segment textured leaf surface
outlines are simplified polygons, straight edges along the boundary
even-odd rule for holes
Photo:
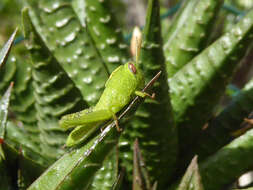
[[[46,156],[41,153],[41,150],[37,143],[34,143],[30,138],[30,134],[26,132],[24,128],[16,123],[12,122],[8,122],[7,124],[6,131],[6,143],[11,147],[16,150],[16,151],[21,150],[23,156],[36,162],[44,167],[48,167],[51,163],[52,165],[52,160],[48,159]]]
[[[0,143],[1,149],[4,153],[6,161],[3,160],[3,157],[0,157],[1,180],[5,180],[1,182],[1,189],[7,189],[12,188],[9,186],[16,186],[12,183],[11,176],[13,179],[15,172],[16,168],[16,164],[17,159],[14,160],[11,158],[9,153],[11,148],[10,146],[15,147],[19,151],[21,147],[22,152],[25,157],[22,157],[22,162],[20,159],[19,167],[24,163],[26,163],[27,168],[22,168],[22,172],[26,173],[29,171],[29,167],[33,171],[33,175],[28,174],[27,176],[23,176],[23,173],[18,176],[22,177],[23,181],[22,185],[23,189],[32,183],[35,178],[39,176],[44,169],[44,168],[39,165],[31,160],[29,159],[33,159],[39,162],[39,160],[44,161],[42,155],[38,155],[38,153],[31,151],[36,149],[36,145],[31,146],[32,144],[25,134],[17,134],[16,131],[19,130],[17,126],[11,130],[10,125],[7,125],[7,118],[9,103],[13,84],[12,82],[4,96],[2,98],[0,104],[0,138],[2,142]],[[12,138],[15,142],[9,143]],[[17,151],[15,156],[16,158],[19,154]],[[22,189],[20,185],[18,189]],[[5,150],[7,146],[8,150]],[[8,172],[9,169],[12,172]],[[37,169],[34,168],[36,165]],[[5,129],[6,124],[7,128]],[[22,131],[23,133],[26,131]],[[11,152],[15,152],[14,150]],[[33,166],[30,165],[33,164]]]
[[[175,28],[165,45],[166,67],[167,65],[168,78],[170,78],[186,64],[205,47],[208,40],[208,36],[212,29],[213,24],[218,13],[219,9],[223,3],[223,0],[210,0],[200,1],[190,0],[187,2],[185,2],[185,7],[182,12],[175,21],[176,26],[172,26],[172,29]]]
[[[16,35],[17,29],[15,31],[3,47],[0,51],[0,68],[1,68],[2,64],[3,66],[6,61],[8,57],[8,55],[10,51]]]
[[[37,119],[36,118],[36,112],[34,102],[33,89],[32,85],[31,66],[26,59],[17,56],[11,55],[10,58],[4,66],[0,70],[0,93],[2,93],[7,87],[10,82],[13,81],[15,85],[14,86],[12,95],[11,99],[10,108],[11,113],[14,113],[14,119],[21,123],[22,126],[29,135],[31,141],[39,143],[38,133],[38,129],[36,123]]]
[[[113,149],[105,159],[103,163],[101,168],[97,171],[95,175],[91,185],[88,189],[91,190],[102,190],[100,189],[107,190],[111,190],[113,185],[117,179],[118,169],[118,152],[117,147],[114,147]]]
[[[226,85],[231,78],[234,71],[239,61],[246,52],[247,46],[251,41],[253,28],[253,11],[251,11],[236,25],[235,25],[231,31],[225,34],[179,71],[170,81],[170,90],[175,119],[178,126],[180,142],[182,142],[181,147],[182,152],[186,151],[193,141],[196,136],[200,133],[200,130],[207,120],[210,119],[213,109],[224,92]]]
[[[201,136],[197,143],[196,153],[202,159],[214,153],[218,150],[223,146],[228,143],[233,139],[232,132],[239,129],[241,123],[242,123],[243,119],[247,117],[253,109],[253,79],[251,79],[235,98],[234,97],[231,103],[215,118],[208,124],[208,128],[201,133]]]
[[[9,173],[7,170],[5,159],[6,159],[5,153],[3,147],[4,140],[6,131],[6,126],[8,111],[9,104],[10,100],[11,92],[13,84],[12,83],[0,101],[0,141],[0,179],[1,177],[0,189],[5,189],[9,190],[13,188],[11,182],[11,177]]]
[[[133,173],[133,182],[132,189],[135,190],[151,190],[151,185],[149,179],[150,181],[148,174],[146,167],[146,166],[142,157],[141,152],[137,138],[134,143],[134,151],[133,166],[134,164]]]
[[[167,42],[165,43],[168,44],[169,44],[171,40],[175,37],[178,31],[185,23],[191,13],[192,13],[193,9],[198,1],[199,0],[183,0],[180,6],[181,7],[177,12],[175,16],[174,16],[171,24],[166,35]],[[166,45],[165,46],[165,48],[168,48]]]
[[[66,154],[54,164],[39,178],[27,189],[32,190],[38,189],[49,190],[64,189],[68,190],[69,189],[76,190],[83,189],[87,189],[92,180],[95,173],[102,165],[102,163],[106,156],[115,145],[116,145],[119,134],[112,125],[109,125],[103,132],[95,137],[88,143],[82,147],[74,150]],[[112,139],[116,139],[113,142]]]
[[[5,137],[6,130],[6,126],[8,113],[9,104],[10,100],[11,92],[13,85],[13,83],[11,83],[9,87],[2,98],[1,97],[0,104],[0,140],[3,141]],[[3,156],[3,152],[0,152],[0,157]],[[0,142],[0,147],[1,145],[4,142]],[[1,148],[0,148],[1,151],[3,149]]]
[[[238,177],[252,167],[253,145],[253,130],[250,131],[234,140],[229,144],[225,146],[216,153],[208,158],[200,164],[200,173],[202,177],[202,181],[205,188],[209,190],[215,190],[222,189],[224,185],[231,183]]]
[[[186,172],[181,181],[177,189],[178,190],[190,190],[192,189],[197,190],[204,190],[203,187],[201,180],[201,175],[200,177],[199,170],[197,160],[197,156],[195,156],[192,160],[189,166],[186,171]]]
[[[21,189],[19,190],[27,189],[28,185],[30,185],[46,168],[41,165],[37,162],[38,159],[34,159],[36,155],[42,159],[42,155],[38,155],[38,153],[34,152],[31,150],[29,146],[28,147],[26,142],[24,146],[22,145],[24,144],[19,144],[19,147],[13,147],[10,143],[9,134],[10,130],[9,129],[9,124],[7,127],[7,134],[5,143],[3,145],[4,152],[6,153],[6,158],[7,158],[4,163],[4,164],[7,169],[2,173],[2,171],[0,175],[9,173],[11,175],[12,179],[11,183],[14,188],[11,189]],[[23,141],[27,141],[27,136],[21,133],[25,140]],[[27,155],[28,149],[30,149],[30,154],[28,159]],[[4,184],[2,180],[0,186]],[[18,129],[17,125],[14,129]],[[35,160],[36,160],[36,162],[34,162],[31,158]],[[20,140],[19,136],[18,138],[17,136],[18,140]],[[17,179],[17,182],[14,181]],[[6,189],[8,188],[4,188],[2,189]],[[2,177],[1,180],[3,179]]]
[[[73,83],[60,66],[59,64],[44,44],[37,32],[36,32],[28,14],[28,9],[23,10],[23,20],[25,33],[25,37],[28,39],[27,46],[30,52],[33,65],[32,71],[34,92],[35,100],[36,100],[35,104],[37,112],[38,124],[40,130],[41,146],[44,155],[50,158],[55,159],[64,153],[61,147],[64,145],[66,138],[66,134],[58,125],[58,120],[62,115],[78,111],[88,106],[82,99],[80,91],[75,87]]]
[[[33,0],[28,0],[26,1],[30,8],[29,14],[37,32],[45,43],[46,47],[52,52],[55,58],[68,74],[80,90],[85,100],[91,105],[95,104],[100,96],[104,88],[104,84],[109,75],[105,66],[97,51],[93,45],[90,37],[86,30],[85,26],[82,26],[69,0],[58,0],[54,1],[44,0],[39,1]]]
[[[147,17],[143,35],[143,40],[140,58],[141,65],[143,70],[146,82],[150,80],[160,69],[162,72],[161,76],[152,89],[156,94],[155,100],[147,99],[144,102],[138,109],[135,115],[121,137],[120,146],[121,150],[120,154],[122,163],[126,168],[131,180],[132,172],[133,155],[132,150],[134,140],[138,138],[143,157],[147,166],[150,176],[151,182],[158,181],[158,186],[162,187],[174,168],[177,154],[177,137],[171,111],[170,99],[168,95],[168,88],[167,79],[162,48],[162,43],[160,25],[159,4],[159,0],[150,0],[147,12]],[[168,175],[164,175],[165,172]]]
[[[88,30],[91,35],[98,50],[107,66],[110,73],[116,69],[120,65],[126,63],[127,59],[129,58],[128,47],[125,43],[123,38],[121,29],[116,22],[116,18],[112,11],[112,6],[111,1],[107,0],[106,1],[96,0],[85,0],[85,8],[86,12],[87,20],[87,24]]]

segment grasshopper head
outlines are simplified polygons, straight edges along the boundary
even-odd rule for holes
[[[136,65],[138,64],[132,62],[128,62],[127,64],[128,70],[132,73],[130,74],[134,75],[136,82],[137,86],[136,84],[137,88],[142,88],[144,85],[144,79],[143,74],[139,66],[140,65]]]

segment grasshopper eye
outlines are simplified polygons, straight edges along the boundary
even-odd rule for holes
[[[136,67],[133,65],[135,64],[129,63],[128,66],[130,70],[133,74],[136,74]]]

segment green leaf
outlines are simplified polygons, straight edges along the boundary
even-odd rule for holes
[[[33,94],[31,65],[23,58],[19,56],[12,55],[5,65],[1,68],[0,73],[0,92],[3,92],[6,88],[10,81],[13,81],[15,85],[14,84],[11,100],[10,109],[15,115],[15,119],[22,122],[25,129],[30,135],[32,141],[38,141],[38,129],[36,125],[36,112],[34,102],[35,102]]]
[[[12,190],[16,187],[13,187],[13,184],[11,183],[12,181],[10,180],[12,180],[10,175],[8,171],[10,169],[6,167],[6,164],[2,157],[0,157],[0,179],[1,177],[0,189],[8,190]]]
[[[105,1],[97,0],[78,0],[81,1],[85,1],[85,9],[86,13],[87,23],[88,30],[93,39],[95,44],[105,63],[110,73],[116,69],[120,65],[125,63],[129,59],[128,46],[124,41],[121,29],[116,21],[116,16],[112,12],[113,6],[109,0]]]
[[[81,110],[87,107],[87,103],[82,100],[82,96],[79,90],[75,86],[71,80],[63,70],[57,61],[45,45],[36,31],[32,22],[28,14],[28,9],[24,9],[23,14],[24,32],[27,39],[27,47],[30,51],[32,62],[32,70],[35,104],[37,112],[38,124],[40,130],[41,140],[41,145],[43,154],[55,160],[57,158],[65,152],[61,147],[64,145],[66,138],[66,133],[58,125],[58,119],[63,115]]]
[[[200,164],[200,173],[202,177],[202,181],[205,188],[209,190],[216,190],[221,189],[227,184],[231,183],[238,177],[252,167],[253,145],[253,131],[251,128],[248,132],[232,141],[231,143],[227,145],[222,148],[216,153],[208,158]]]
[[[40,146],[38,146],[37,142],[33,142],[30,138],[30,134],[24,129],[22,125],[21,125],[17,122],[15,123],[10,121],[7,123],[6,130],[6,138],[5,140],[6,144],[17,151],[17,152],[21,150],[22,150],[22,156],[26,157],[28,159],[32,160],[45,168],[52,164],[52,160],[51,160],[45,156],[41,150]]]
[[[164,47],[165,47],[166,63],[168,75],[168,78],[170,78],[184,66],[205,47],[208,40],[208,36],[214,26],[214,22],[218,14],[219,9],[223,3],[223,0],[208,0],[202,1],[188,0],[182,10],[182,13],[178,15],[175,20],[172,27],[172,31],[170,36]]]
[[[231,31],[225,34],[196,57],[178,72],[170,81],[170,91],[176,124],[178,125],[179,133],[179,140],[185,143],[181,143],[181,153],[185,152],[199,134],[203,126],[211,116],[214,108],[220,98],[224,93],[226,85],[230,80],[240,59],[246,54],[247,46],[251,41],[253,28],[253,11],[251,11],[236,25],[235,25]]]
[[[57,61],[64,69],[80,90],[85,100],[90,105],[94,105],[99,98],[104,88],[105,81],[108,79],[109,74],[104,64],[92,42],[92,40],[86,30],[86,26],[83,26],[77,17],[70,1],[66,0],[54,0],[56,1],[44,0],[39,1],[35,0],[26,0],[29,7],[29,14],[36,31],[43,41],[45,45],[53,55]]]
[[[156,95],[155,99],[146,99],[142,105],[138,109],[134,117],[132,118],[130,123],[124,132],[120,140],[120,154],[123,166],[127,169],[128,176],[131,180],[132,172],[132,164],[133,162],[132,149],[135,138],[139,139],[142,154],[147,166],[151,182],[158,181],[158,186],[163,187],[174,169],[177,155],[177,135],[170,104],[170,98],[168,95],[168,87],[167,78],[162,47],[159,1],[157,0],[150,0],[148,6],[146,20],[146,24],[143,33],[143,41],[140,56],[140,64],[147,83],[158,71],[163,71],[159,79],[155,84],[152,90]]]
[[[197,156],[195,156],[192,160],[183,177],[179,185],[176,189],[179,190],[192,190],[190,189],[199,190],[204,190],[203,187],[201,180],[201,175],[200,177],[199,170],[197,160]]]
[[[9,39],[4,46],[0,51],[0,67],[1,69],[2,65],[5,65],[3,64],[7,61],[8,55],[10,51],[16,35],[17,31],[17,29],[16,29]]]
[[[119,174],[112,187],[111,190],[120,190],[120,189],[123,185],[122,186],[124,176],[125,170],[122,170]]]
[[[31,156],[27,157],[27,151],[28,149],[32,150],[27,146],[27,142],[25,146],[22,145],[24,144],[19,144],[18,147],[14,148],[10,143],[9,134],[9,124],[7,127],[7,131],[6,140],[4,144],[3,145],[4,152],[6,153],[6,159],[4,163],[4,164],[7,169],[3,172],[2,171],[0,175],[9,174],[12,178],[12,186],[16,186],[15,187],[16,190],[18,185],[18,189],[26,189],[46,168],[41,165],[37,162],[33,162],[35,161],[30,159],[31,158],[35,158],[35,155],[39,155],[35,152],[30,152]],[[24,139],[26,142],[27,138],[26,135],[24,135]],[[17,179],[18,177],[18,181],[16,183],[13,181]],[[40,155],[40,159],[42,159],[43,155]],[[18,129],[17,125],[14,129]],[[2,182],[0,186],[4,184]],[[5,189],[7,188],[3,188],[1,189]]]
[[[199,0],[184,0],[183,2],[182,0],[181,6],[179,3],[178,5],[180,8],[177,12],[175,16],[173,18],[172,23],[171,23],[167,33],[165,37],[166,38],[166,42],[165,47],[167,48],[169,47],[166,47],[166,44],[169,44],[171,40],[175,37],[178,32],[178,30],[182,28],[182,27],[186,22],[189,16],[192,12],[193,9],[198,1]]]
[[[117,179],[118,169],[118,148],[117,146],[113,148],[113,149],[105,159],[103,163],[101,168],[96,172],[93,180],[89,188],[87,189],[92,190],[102,190],[100,189],[107,190],[111,190],[113,185]]]
[[[137,138],[134,143],[134,157],[133,166],[134,164],[133,173],[133,186],[132,184],[133,190],[151,190],[151,185],[149,179],[150,181],[148,174],[147,169],[145,165],[144,161],[142,157],[139,145]]]
[[[215,118],[209,122],[207,129],[202,132],[200,138],[197,142],[197,145],[195,150],[195,154],[198,154],[201,160],[214,153],[226,144],[230,142],[235,136],[232,136],[232,132],[240,129],[240,125],[243,121],[243,119],[247,117],[253,109],[253,79],[251,79],[240,92],[240,93],[235,96],[230,104]]]
[[[13,83],[11,83],[8,89],[5,93],[1,100],[0,101],[0,157],[3,159],[5,159],[5,156],[2,147],[2,143],[4,143],[5,135],[6,131],[6,127],[8,112],[9,105],[11,93],[11,91],[13,87]]]

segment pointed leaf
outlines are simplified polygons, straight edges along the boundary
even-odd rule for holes
[[[188,190],[192,189],[197,190],[203,190],[203,186],[201,182],[201,178],[199,172],[197,160],[197,156],[195,156],[192,160],[185,174],[182,179],[178,188],[176,189],[179,190]]]
[[[220,8],[223,3],[223,0],[208,0],[202,1],[188,0],[189,2],[185,2],[186,6],[180,16],[186,19],[177,18],[175,24],[179,26],[174,29],[173,35],[171,35],[164,47],[165,47],[166,64],[167,68],[168,78],[170,78],[186,64],[205,47],[208,40],[208,36],[212,30],[214,24],[213,24]],[[185,22],[178,22],[182,20]]]
[[[58,62],[47,48],[34,28],[34,26],[28,14],[28,9],[24,9],[22,13],[23,13],[24,32],[27,39],[27,47],[30,51],[31,57],[33,63],[32,68],[33,83],[36,108],[39,128],[41,133],[42,142],[41,143],[43,154],[55,159],[65,152],[60,148],[64,145],[66,137],[66,132],[63,132],[61,128],[58,127],[58,119],[63,115],[81,110],[87,107],[87,103],[82,100],[82,95],[61,67]]]
[[[195,153],[198,154],[201,160],[214,153],[222,147],[231,141],[235,136],[232,135],[232,132],[240,129],[240,125],[244,119],[249,115],[253,108],[253,79],[251,79],[240,92],[240,93],[235,96],[230,104],[215,118],[209,122],[207,129],[202,132],[199,140],[197,141],[196,146]]]
[[[253,147],[253,129],[248,131],[248,132],[232,141],[232,142],[222,148],[216,153],[209,157],[200,164],[200,173],[202,177],[202,181],[205,188],[209,190],[214,190],[221,189],[227,184],[231,183],[241,175],[247,171],[252,167]]]
[[[14,41],[17,31],[17,28],[12,35],[1,50],[0,51],[0,68],[1,68],[2,64],[3,66],[6,61],[8,57],[8,55],[10,51]]]
[[[118,176],[117,179],[113,185],[111,189],[112,190],[120,190],[120,189],[122,186],[124,176],[125,170],[122,170]]]
[[[80,90],[85,100],[90,105],[94,105],[99,98],[104,88],[105,82],[109,76],[109,73],[103,61],[100,57],[94,45],[90,36],[87,32],[87,28],[79,20],[69,0],[57,0],[53,1],[43,0],[39,1],[35,0],[25,0],[30,8],[29,11],[30,18],[38,34],[45,44],[45,45],[53,55],[57,61],[64,69],[75,83]]]
[[[5,135],[6,131],[6,127],[8,112],[9,105],[11,93],[11,91],[13,87],[13,83],[11,83],[8,89],[5,93],[4,95],[0,101],[0,157],[2,157],[2,159],[5,159],[4,153],[2,147],[2,143],[4,143]]]
[[[118,169],[118,146],[114,147],[105,159],[101,168],[97,171],[91,184],[88,190],[102,190],[100,189],[107,190],[111,190],[113,185],[117,179]],[[120,184],[120,181],[119,182]]]
[[[3,180],[2,176],[8,174],[9,174],[13,177],[17,175],[18,179],[19,177],[17,184],[12,181],[11,185],[16,187],[11,189],[17,189],[16,185],[20,189],[26,189],[46,168],[41,165],[37,162],[35,162],[23,154],[27,154],[27,148],[29,149],[29,147],[24,147],[23,147],[20,143],[16,150],[11,144],[10,146],[9,131],[9,124],[7,127],[6,133],[7,132],[5,143],[3,145],[4,152],[6,153],[6,158],[7,158],[3,163],[6,168],[8,168],[3,171],[0,172],[1,180]],[[7,181],[1,181],[0,185],[1,189],[9,189],[7,188],[2,188],[2,185],[6,184]],[[37,153],[31,151],[30,154],[33,155],[32,157],[34,158],[34,154],[36,155]],[[18,129],[16,125],[14,129]],[[26,135],[24,135],[24,138],[26,138]],[[0,164],[1,166],[1,162],[0,160]]]
[[[12,180],[10,175],[8,171],[10,169],[6,167],[6,163],[4,161],[2,156],[0,156],[0,177],[1,181],[0,185],[0,189],[9,190],[11,190],[15,188],[16,187],[13,187],[12,181],[10,180]],[[0,151],[2,151],[1,149]]]
[[[152,78],[157,71],[162,71],[161,77],[159,79],[152,90],[156,95],[155,99],[146,99],[142,105],[138,109],[134,117],[129,125],[124,132],[121,138],[120,147],[122,151],[121,155],[122,163],[127,170],[128,177],[131,179],[132,173],[132,152],[131,148],[135,139],[138,138],[140,143],[141,150],[146,163],[152,184],[156,181],[158,181],[158,189],[167,183],[168,178],[174,169],[177,155],[177,134],[173,119],[170,102],[170,98],[168,95],[168,86],[162,46],[162,42],[160,20],[160,8],[158,0],[150,0],[148,5],[146,21],[145,27],[143,33],[143,37],[139,61],[145,76],[146,82]],[[150,150],[152,150],[152,154],[150,154]]]
[[[120,65],[125,63],[129,59],[128,46],[124,41],[121,29],[118,25],[116,21],[116,16],[112,12],[112,5],[110,1],[92,0],[85,0],[85,9],[86,13],[88,30],[93,39],[96,46],[103,59],[107,66],[110,73],[114,70]],[[83,2],[84,0],[78,0]]]
[[[175,118],[179,131],[179,138],[182,142],[181,151],[185,152],[199,134],[203,126],[211,116],[214,108],[220,98],[224,93],[226,85],[230,80],[240,59],[245,55],[248,46],[252,40],[253,24],[253,11],[251,11],[236,25],[235,25],[231,31],[225,34],[196,57],[178,72],[170,81],[170,91]]]
[[[134,157],[133,166],[134,164],[133,173],[133,185],[132,189],[135,190],[151,190],[151,187],[148,174],[146,168],[144,161],[141,155],[141,152],[139,146],[138,140],[136,138],[134,145]]]

